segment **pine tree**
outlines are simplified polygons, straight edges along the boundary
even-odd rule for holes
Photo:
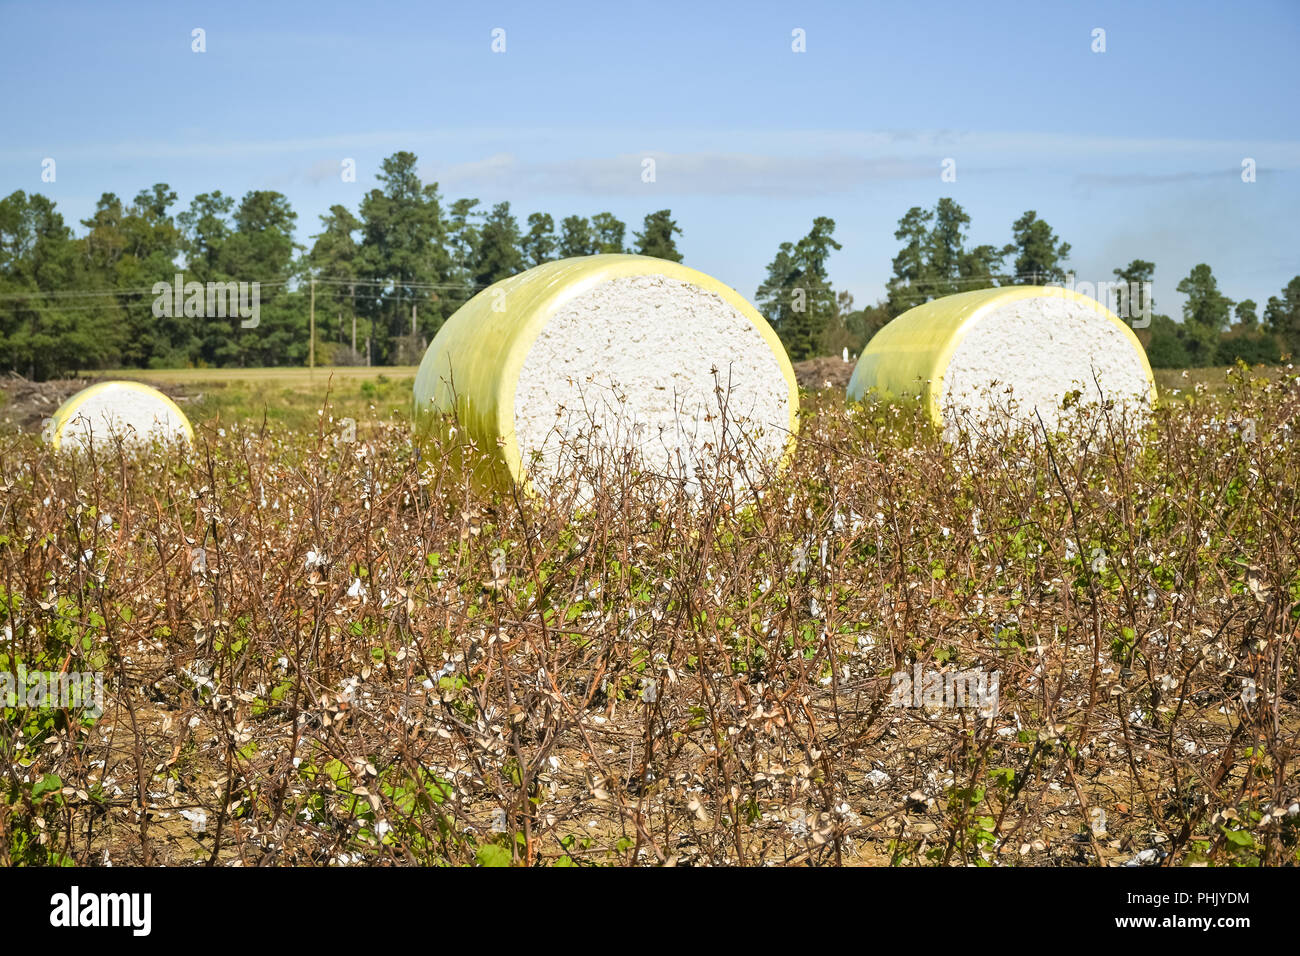
[[[825,347],[827,333],[839,316],[836,298],[828,277],[826,262],[832,251],[842,247],[833,237],[835,222],[827,217],[817,217],[809,233],[796,243],[782,242],[775,258],[768,266],[767,277],[755,294],[756,303],[783,342],[791,359],[796,362],[817,354]]]
[[[625,253],[624,240],[626,225],[612,214],[607,212],[601,212],[592,217],[591,224],[597,253],[612,254]]]
[[[452,283],[453,265],[447,246],[447,223],[443,216],[441,198],[436,183],[422,184],[417,172],[417,156],[403,150],[383,160],[378,178],[382,187],[370,190],[361,202],[362,246],[358,259],[360,275],[374,282],[384,282],[358,303],[359,310],[373,320],[373,349],[376,362],[386,362],[392,359],[392,338],[409,333],[412,305],[418,308],[419,332],[431,336],[461,300],[438,294],[442,288]]]
[[[1042,285],[1049,282],[1062,283],[1068,278],[1061,264],[1069,256],[1070,244],[1060,241],[1046,221],[1038,218],[1036,211],[1028,210],[1013,225],[1013,242],[1004,247],[1003,255],[1015,254],[1014,267],[1016,284],[1029,285]]]
[[[535,212],[529,215],[527,222],[529,230],[522,240],[522,248],[527,265],[532,266],[539,265],[554,258],[557,247],[557,240],[555,236],[553,216],[546,213]]]
[[[596,253],[596,243],[588,218],[572,215],[562,220],[559,244],[559,258],[566,258],[592,255]]]
[[[636,253],[676,262],[682,262],[682,256],[676,247],[674,235],[681,235],[682,231],[671,217],[671,210],[665,209],[645,215],[642,231],[634,233]]]
[[[484,287],[515,274],[523,270],[523,255],[520,249],[520,234],[517,221],[510,213],[510,203],[502,202],[495,205],[484,221],[481,231],[481,237],[472,272],[473,280],[477,286]]]

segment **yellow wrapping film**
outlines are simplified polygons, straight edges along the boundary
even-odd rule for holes
[[[62,447],[63,433],[67,425],[74,420],[79,409],[87,400],[103,393],[117,391],[141,393],[159,401],[170,408],[183,424],[187,441],[192,444],[195,437],[193,429],[186,415],[166,394],[145,384],[131,381],[111,381],[98,383],[80,391],[67,399],[55,412],[50,432],[52,446],[57,450]]]
[[[1031,298],[1062,298],[1084,303],[1121,330],[1141,357],[1150,388],[1150,401],[1154,405],[1156,398],[1155,381],[1145,352],[1131,328],[1097,300],[1061,287],[1017,286],[977,290],[939,298],[910,309],[884,326],[869,342],[854,370],[847,389],[849,401],[864,401],[872,388],[880,399],[887,401],[918,397],[925,405],[931,420],[937,427],[943,427],[940,399],[947,365],[969,329],[985,315],[1013,301]]]
[[[612,279],[642,275],[663,275],[717,294],[753,324],[774,352],[789,389],[790,433],[795,434],[798,412],[798,385],[784,347],[764,318],[738,292],[708,275],[673,262],[652,257],[626,254],[609,254],[552,261],[500,281],[478,293],[446,321],[423,356],[414,384],[415,419],[418,438],[438,434],[447,439],[448,414],[454,412],[460,430],[491,458],[478,466],[473,477],[482,485],[505,487],[522,479],[524,469],[515,434],[514,409],[517,380],[530,349],[552,315],[571,300]]]

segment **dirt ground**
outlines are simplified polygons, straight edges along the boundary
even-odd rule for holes
[[[796,379],[801,387],[809,389],[834,388],[846,388],[855,366],[855,362],[845,362],[839,355],[806,360],[794,364]]]

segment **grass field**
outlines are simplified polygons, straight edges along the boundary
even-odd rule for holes
[[[303,367],[182,369],[152,370],[110,370],[99,374],[104,378],[121,377],[180,385],[245,384],[254,379],[289,387],[298,386],[320,388],[329,382],[372,381],[380,377],[396,380],[414,380],[417,366],[336,366],[311,369]]]
[[[412,367],[363,367],[222,369],[136,370],[104,373],[104,377],[120,377],[181,387],[191,399],[185,408],[193,419],[226,423],[264,418],[296,429],[315,428],[316,412],[327,399],[337,418],[349,417],[358,421],[393,418],[409,421],[411,394],[416,368]]]

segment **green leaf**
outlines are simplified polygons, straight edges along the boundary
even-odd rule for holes
[[[45,774],[32,786],[32,796],[33,800],[38,800],[45,794],[49,792],[56,792],[62,789],[63,783],[60,777],[54,774]]]
[[[479,866],[488,867],[511,867],[512,859],[510,851],[497,844],[484,844],[478,848],[476,855],[476,861]]]
[[[1254,839],[1248,832],[1240,830],[1230,830],[1224,827],[1224,835],[1229,842],[1239,847],[1254,848]]]

